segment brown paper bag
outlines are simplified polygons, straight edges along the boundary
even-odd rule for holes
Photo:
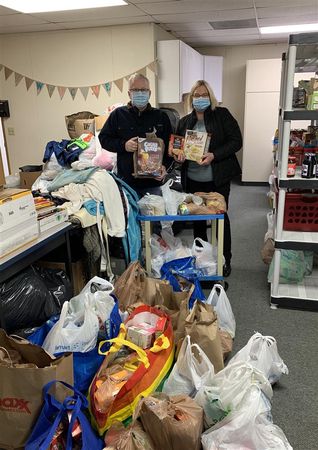
[[[192,343],[197,343],[209,358],[213,365],[216,373],[224,368],[221,340],[218,325],[217,316],[212,306],[197,300],[194,304],[192,309],[185,321],[185,334],[190,335]]]
[[[189,397],[182,395],[174,396],[170,398],[164,394],[154,394],[153,396],[143,399],[137,407],[140,408],[139,413],[144,429],[151,438],[155,446],[155,450],[201,450],[201,435],[203,428],[203,410],[196,402]]]
[[[22,362],[31,365],[28,368],[0,365],[0,448],[9,449],[24,447],[25,443],[31,432],[32,427],[37,419],[42,407],[42,389],[45,384],[55,379],[64,381],[72,385],[73,383],[73,358],[72,354],[58,358],[53,358],[40,347],[36,345],[31,344],[27,341],[14,338],[7,336],[4,330],[0,330],[0,346],[10,353],[17,352],[22,356]],[[67,389],[58,384],[51,391],[62,402],[67,394]],[[32,368],[31,364],[37,366]]]
[[[155,450],[155,448],[151,440],[151,439],[143,429],[141,425],[138,421],[134,421],[130,426],[126,428],[121,422],[117,422],[113,424],[106,434],[105,438],[105,442],[107,446],[104,450]]]
[[[233,346],[233,340],[231,336],[227,331],[219,329],[220,334],[223,357],[225,359],[228,357],[232,350]]]

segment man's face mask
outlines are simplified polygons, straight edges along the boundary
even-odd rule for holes
[[[140,108],[144,108],[148,103],[150,95],[150,94],[149,90],[136,90],[136,91],[132,89],[130,92],[131,94],[131,101],[133,105],[134,106],[140,109]]]

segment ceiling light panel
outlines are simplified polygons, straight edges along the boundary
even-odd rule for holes
[[[310,24],[286,25],[273,26],[265,27],[260,27],[260,30],[261,34],[274,34],[289,33],[310,32],[314,31],[318,31],[318,23],[314,23]]]
[[[128,5],[124,0],[79,0],[75,1],[67,0],[48,0],[44,1],[36,0],[0,0],[0,5],[20,12],[27,13],[49,12],[56,11],[62,11],[95,8],[117,6]]]

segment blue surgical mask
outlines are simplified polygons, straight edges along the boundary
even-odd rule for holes
[[[193,98],[192,102],[193,104],[194,109],[199,112],[203,112],[204,111],[209,107],[211,103],[209,98],[205,97],[200,97],[196,98]]]
[[[147,104],[149,100],[150,95],[149,91],[135,91],[131,93],[131,101],[133,105],[134,106],[140,109],[140,108],[144,108]]]

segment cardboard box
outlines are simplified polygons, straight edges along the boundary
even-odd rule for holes
[[[41,174],[43,172],[39,171],[35,171],[37,172],[20,172],[20,184],[21,188],[28,189],[32,189],[32,185]]]
[[[5,178],[3,165],[2,161],[1,152],[0,154],[0,188],[1,190],[5,183]]]
[[[84,262],[81,260],[71,263],[72,276],[73,286],[73,291],[74,295],[79,294],[84,287],[88,281],[85,272]],[[41,267],[53,269],[58,269],[62,270],[66,273],[66,262],[38,261],[36,265]]]
[[[9,229],[20,224],[29,220],[33,220],[31,222],[37,224],[35,206],[32,194],[29,190],[19,189],[5,189],[0,192],[0,231],[4,231]]]
[[[38,228],[37,221],[29,219],[10,228],[0,232],[0,258],[16,250],[26,244],[32,241],[38,237]]]
[[[38,220],[39,230],[40,234],[59,224],[67,221],[68,219],[68,215],[67,210],[63,209],[61,209],[49,215]]]
[[[107,120],[109,116],[109,114],[105,115],[102,115],[95,117],[94,121],[95,123],[95,132],[100,131],[103,127]]]
[[[316,91],[315,91],[311,94],[308,96],[307,107],[308,110],[318,110],[318,90]]]

